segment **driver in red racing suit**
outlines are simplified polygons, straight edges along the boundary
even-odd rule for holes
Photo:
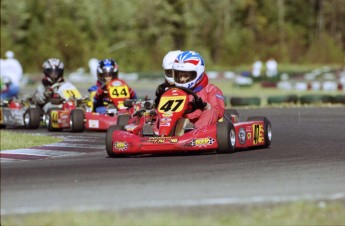
[[[193,123],[195,128],[198,128],[214,124],[223,117],[224,113],[225,106],[223,93],[218,87],[213,84],[210,84],[208,78],[207,74],[205,72],[205,64],[203,59],[199,53],[192,51],[185,51],[178,55],[173,64],[173,74],[174,80],[176,87],[183,87],[188,88],[195,92],[199,98],[194,101],[195,105],[199,107],[193,112],[184,116],[190,120],[190,122]]]

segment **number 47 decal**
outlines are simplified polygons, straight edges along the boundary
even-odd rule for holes
[[[161,100],[162,105],[161,103],[160,105],[161,107],[159,109],[160,112],[167,112],[169,111],[178,112],[182,110],[183,106],[182,104],[183,104],[185,99],[171,99],[167,100],[163,98]]]

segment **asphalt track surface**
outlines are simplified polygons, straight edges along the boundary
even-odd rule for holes
[[[185,154],[121,158],[113,159],[107,157],[104,141],[106,133],[94,132],[73,133],[67,132],[49,133],[43,128],[32,131],[17,129],[12,130],[47,134],[65,137],[64,142],[34,149],[31,155],[1,155],[1,214],[70,210],[103,210],[148,207],[168,207],[242,204],[265,203],[300,200],[345,200],[345,107],[302,107],[296,108],[238,109],[241,121],[249,116],[262,115],[270,119],[273,129],[273,140],[270,148],[240,151],[233,154],[220,154],[210,153],[189,155]],[[40,150],[54,150],[52,155],[40,155]]]

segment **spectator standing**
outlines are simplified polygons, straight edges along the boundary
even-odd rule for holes
[[[257,60],[253,63],[252,70],[252,76],[256,78],[259,78],[261,75],[262,68],[263,64],[261,60],[257,59],[259,60]]]
[[[278,75],[278,65],[277,61],[273,58],[272,57],[268,59],[266,63],[266,76],[269,77],[274,77]]]
[[[2,86],[1,97],[1,98],[5,99],[9,99],[13,97],[17,97],[18,93],[19,94],[21,82],[23,75],[23,70],[22,66],[18,60],[14,57],[14,53],[10,50],[6,51],[5,55],[7,59],[3,60],[2,58],[0,68],[1,66],[1,72],[0,72],[2,83],[3,88]]]
[[[91,75],[95,82],[96,81],[98,80],[97,74],[97,70],[98,64],[99,63],[98,59],[95,58],[91,58],[88,62],[88,64],[90,72]]]

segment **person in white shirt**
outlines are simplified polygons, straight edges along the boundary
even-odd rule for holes
[[[261,75],[262,68],[263,64],[260,60],[256,60],[253,65],[252,68],[252,76],[256,78],[260,77]]]
[[[17,97],[20,91],[21,79],[22,81],[23,74],[23,70],[22,66],[18,60],[14,58],[14,53],[10,50],[5,53],[7,59],[3,60],[1,60],[0,71],[2,87],[0,95],[1,99],[10,99],[14,97]]]
[[[88,64],[90,72],[91,75],[95,82],[96,81],[98,80],[97,73],[97,69],[99,62],[99,60],[95,58],[91,58],[88,62]]]
[[[267,62],[266,63],[266,73],[267,77],[274,77],[278,75],[278,64],[276,60],[272,58],[269,58]]]

